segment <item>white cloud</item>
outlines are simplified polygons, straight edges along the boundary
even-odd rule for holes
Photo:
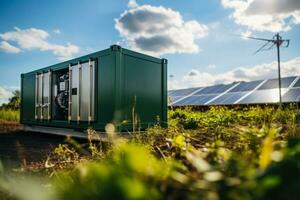
[[[18,48],[5,41],[1,41],[0,44],[0,51],[3,51],[9,53],[19,53],[21,50]]]
[[[51,51],[56,55],[58,56],[58,59],[63,60],[71,58],[73,55],[79,52],[79,47],[68,43],[67,45],[60,45],[51,43],[46,40],[50,36],[49,33],[43,30],[34,28],[24,29],[23,30],[16,27],[15,26],[15,31],[6,32],[1,34],[0,33],[0,38],[6,41],[10,41],[15,42],[18,46],[19,49],[26,50],[30,50],[37,49],[41,51]]]
[[[61,34],[61,30],[59,29],[55,29],[54,28],[53,33],[57,34]]]
[[[194,69],[192,70],[188,73],[188,75],[189,77],[198,76],[198,71]]]
[[[277,78],[278,74],[277,73],[277,61],[274,62],[252,66],[253,67],[239,67],[229,71],[222,73],[216,74],[204,72],[200,72],[199,70],[194,69],[189,72],[180,80],[171,80],[173,81],[172,85],[173,89],[176,88],[181,88],[194,87],[214,85],[223,83],[224,84],[230,83],[238,81],[246,81],[261,80],[271,78]],[[281,67],[282,77],[287,76],[295,76],[300,75],[300,57],[298,57],[281,63]]]
[[[216,65],[212,64],[210,64],[206,67],[210,69],[215,69],[216,67]]]
[[[136,1],[137,0],[129,0],[128,5],[126,5],[130,8],[134,8],[139,6],[138,5]]]
[[[180,82],[174,79],[175,80],[169,79],[168,82],[168,90],[171,90],[181,88]]]
[[[7,103],[10,97],[11,98],[13,95],[13,93],[12,92],[17,89],[20,89],[17,87],[1,87],[0,85],[0,107],[3,103]]]
[[[267,31],[272,32],[287,31],[291,29],[292,25],[300,23],[300,0],[221,0],[222,4],[225,8],[233,9],[233,12],[231,16],[237,24],[245,26],[250,30],[259,31]]]
[[[69,43],[66,46],[53,44],[51,49],[55,55],[57,55],[59,60],[66,60],[72,58],[74,54],[78,53],[79,51],[79,47],[75,45],[73,45]]]
[[[180,13],[169,8],[166,8],[161,6],[157,7],[149,5],[142,5],[130,9],[121,14],[119,18],[115,20],[115,28],[120,32],[121,36],[130,47],[136,50],[155,55],[160,55],[170,53],[198,53],[200,49],[196,41],[201,38],[205,37],[208,33],[208,29],[206,25],[202,24],[195,20],[189,21],[184,21]]]
[[[242,39],[247,40],[248,40],[248,37],[251,37],[252,33],[252,32],[248,30],[246,31],[241,33]]]

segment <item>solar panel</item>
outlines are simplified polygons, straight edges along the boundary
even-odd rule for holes
[[[203,105],[207,102],[211,100],[217,96],[219,95],[215,94],[210,94],[208,95],[201,95],[198,100],[198,101],[195,102],[195,104],[203,104]]]
[[[256,88],[262,81],[255,81],[251,82],[243,82],[238,85],[231,90],[229,91],[232,92],[237,92],[250,91]]]
[[[196,102],[199,97],[200,96],[192,96],[188,97],[177,103],[180,105],[195,105],[194,102]]]
[[[278,79],[271,79],[267,81],[257,90],[260,90],[271,89],[278,88]],[[288,88],[293,81],[294,81],[296,77],[285,77],[287,78],[282,78],[281,81],[281,87],[284,88]]]
[[[171,105],[173,106],[183,106],[190,105],[186,103],[186,101],[189,97],[186,98],[183,99],[183,100],[175,102],[175,103]]]
[[[210,94],[206,95],[193,95],[186,98],[181,101],[179,101],[176,105],[204,105],[204,104],[217,96],[217,94]]]
[[[212,86],[201,88],[192,88],[177,90],[172,90],[168,92],[169,97],[171,105],[177,106],[200,105],[220,105],[243,104],[256,104],[275,103],[279,103],[278,84],[278,79],[270,79],[263,82],[262,80],[258,81],[235,83],[224,85],[224,84]],[[300,79],[296,81],[297,77],[293,76],[294,77],[288,77],[282,78],[282,95],[283,102],[300,102]],[[288,89],[294,81],[296,82],[291,89]],[[255,88],[260,87],[257,89]]]
[[[169,90],[168,92],[168,96],[172,96],[172,94],[177,90]]]
[[[189,96],[191,97],[188,97],[180,101],[173,105],[178,106],[182,106],[191,105],[195,105],[191,103],[194,101],[194,96]]]
[[[297,77],[295,76],[291,77],[282,78],[282,80],[281,84],[282,88],[288,88],[291,84]]]
[[[247,94],[249,92],[235,92],[233,93],[227,93],[221,96],[210,103],[208,104],[211,105],[222,105],[222,104],[224,105],[233,104],[238,100]]]
[[[248,96],[244,99],[237,103],[243,104],[247,104],[264,103],[275,103],[279,102],[279,94],[278,89],[271,89],[267,90],[259,90],[255,91]]]
[[[213,91],[219,87],[221,87],[219,85],[217,86],[211,86],[204,88],[200,91],[199,91],[196,93],[194,94],[197,95],[212,93],[210,92]]]
[[[172,92],[172,96],[186,96],[199,89],[201,88],[187,88],[189,89],[184,89],[176,90]]]
[[[293,87],[300,87],[300,78],[294,85]]]
[[[172,103],[184,97],[180,96],[169,96],[170,103]]]
[[[300,88],[294,88],[292,89],[291,89],[283,95],[283,99],[282,97],[283,102],[295,102],[300,100]]]
[[[227,85],[220,85],[212,86],[204,88],[195,94],[195,95],[208,94],[219,94],[224,92],[231,88],[234,84],[229,84]]]

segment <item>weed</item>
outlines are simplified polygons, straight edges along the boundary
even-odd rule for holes
[[[0,109],[0,119],[6,121],[20,122],[19,121],[19,117],[20,113],[19,110],[4,109]]]
[[[299,190],[300,154],[300,140],[295,136],[299,135],[299,111],[296,106],[292,105],[280,110],[270,107],[251,107],[235,109],[218,106],[202,112],[195,111],[190,108],[169,110],[169,128],[162,128],[158,124],[142,133],[136,125],[131,139],[127,140],[117,137],[114,132],[115,128],[114,124],[107,124],[106,129],[109,136],[107,142],[96,142],[92,141],[95,130],[88,130],[89,139],[87,145],[80,145],[71,141],[69,145],[60,145],[53,153],[52,157],[47,160],[47,167],[56,169],[55,174],[47,183],[52,186],[48,190],[53,199],[182,199],[209,199],[213,200],[224,199],[297,199]],[[15,198],[13,188],[7,187],[6,179],[0,179],[0,188],[4,186],[7,191]],[[138,122],[138,118],[133,117],[133,121]],[[39,186],[34,189],[40,191]]]

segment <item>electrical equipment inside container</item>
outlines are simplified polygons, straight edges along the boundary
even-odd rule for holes
[[[53,111],[53,118],[57,120],[67,120],[68,114],[69,94],[69,74],[68,70],[61,70],[59,71],[55,71],[53,74]]]

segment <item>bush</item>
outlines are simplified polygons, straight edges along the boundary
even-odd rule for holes
[[[0,120],[11,121],[15,122],[19,122],[20,116],[19,110],[5,109],[0,109]]]

